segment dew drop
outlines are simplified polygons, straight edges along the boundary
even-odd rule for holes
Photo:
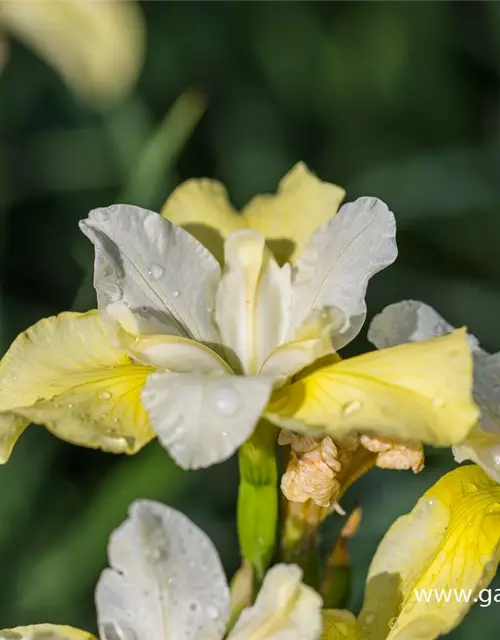
[[[219,617],[219,611],[216,607],[212,606],[208,606],[206,612],[208,617],[212,620],[217,620]]]
[[[192,601],[189,605],[189,611],[191,612],[195,612],[198,610],[199,606],[197,601]]]
[[[112,394],[108,391],[104,391],[99,394],[99,398],[103,400],[107,400],[111,398],[112,396]]]
[[[488,509],[488,514],[498,514],[500,511],[500,503],[496,502],[492,504],[491,504]]]
[[[390,619],[388,623],[389,628],[391,628],[391,629],[396,625],[398,618],[396,617],[394,617]]]
[[[469,482],[466,487],[468,493],[474,493],[478,490],[477,485],[471,482]]]
[[[218,386],[213,392],[213,402],[216,409],[219,413],[225,416],[231,416],[237,413],[240,406],[239,394],[229,386]]]
[[[74,404],[72,403],[68,403],[67,407],[70,409],[72,409],[74,406]]]
[[[113,284],[112,284],[108,286],[107,292],[106,292],[111,302],[117,302],[121,299],[122,295],[121,289],[117,285]]]
[[[153,277],[153,279],[157,280],[163,276],[164,272],[164,268],[160,265],[158,263],[154,263],[150,266],[149,270],[149,274]]]
[[[344,415],[347,416],[351,415],[360,409],[362,405],[360,401],[358,400],[354,400],[349,402],[344,405],[342,410]]]
[[[222,431],[221,434],[221,435],[225,437],[229,434],[225,431]]]
[[[371,624],[375,621],[376,617],[374,613],[372,612],[367,612],[365,616],[365,621],[367,624]]]
[[[180,291],[176,289],[172,292],[173,297],[178,297],[180,295]]]

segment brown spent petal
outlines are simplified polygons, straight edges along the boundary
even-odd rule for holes
[[[424,466],[424,454],[422,442],[414,441],[402,441],[392,438],[381,436],[364,434],[360,436],[360,441],[363,447],[369,451],[377,454],[376,456],[375,465],[380,468],[386,469],[405,470],[411,469],[416,473],[422,470]]]

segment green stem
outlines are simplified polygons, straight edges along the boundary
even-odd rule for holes
[[[278,496],[276,450],[277,429],[264,419],[259,422],[253,435],[239,450],[240,481],[238,498],[237,521],[240,548],[243,558],[251,563],[255,569],[255,576],[257,584],[261,581],[274,553],[276,540],[278,513]]]

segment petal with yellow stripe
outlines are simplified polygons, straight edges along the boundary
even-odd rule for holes
[[[359,620],[365,640],[412,640],[431,640],[452,630],[460,623],[479,593],[494,578],[500,557],[500,488],[479,466],[472,465],[456,469],[443,477],[423,495],[412,511],[395,522],[384,537],[374,557],[369,571],[363,608]]]
[[[472,360],[464,330],[457,330],[451,334],[423,342],[404,345],[351,358],[315,370],[294,383],[276,391],[267,409],[267,416],[278,424],[300,432],[339,436],[352,431],[373,431],[381,435],[421,441],[439,446],[447,446],[462,441],[477,421],[478,410],[472,399]]]
[[[114,345],[114,336],[110,327],[95,310],[84,314],[66,313],[42,320],[17,337],[0,363],[0,451],[2,463],[7,460],[14,443],[28,422],[43,424],[58,437],[76,444],[116,452],[134,453],[154,437],[147,414],[141,403],[140,392],[152,368],[135,363]]]

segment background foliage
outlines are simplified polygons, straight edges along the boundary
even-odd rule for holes
[[[345,186],[350,200],[360,195],[379,195],[396,212],[400,255],[397,263],[372,281],[368,301],[371,315],[390,302],[413,297],[434,305],[451,323],[468,324],[488,350],[500,349],[500,266],[498,241],[500,229],[500,3],[494,2],[151,2],[141,5],[147,20],[147,56],[136,92],[114,108],[99,113],[79,103],[46,64],[16,42],[0,81],[0,326],[2,351],[16,334],[40,318],[70,308],[86,310],[95,304],[88,277],[93,254],[75,224],[92,208],[123,200],[158,209],[176,183],[190,176],[214,176],[227,184],[236,204],[243,204],[253,193],[274,190],[279,179],[300,158],[322,178]],[[107,534],[123,519],[128,502],[135,497],[154,497],[182,509],[212,536],[231,575],[238,565],[235,526],[237,475],[234,461],[200,472],[183,473],[172,464],[163,450],[153,443],[134,458],[116,457],[63,444],[39,428],[31,428],[21,439],[9,464],[0,470],[0,567],[0,626],[49,621],[95,628],[92,590],[104,562]],[[408,510],[422,492],[453,464],[449,452],[430,452],[423,473],[373,472],[350,491],[344,501],[346,508],[358,500],[366,510],[363,525],[353,544],[353,589],[349,606],[359,608],[368,562],[381,536],[396,516]],[[476,607],[451,638],[468,638],[480,628],[481,638],[498,638],[500,611],[494,603],[489,609]],[[327,549],[340,522],[328,522],[323,537]],[[362,337],[353,345],[356,352],[368,347]]]

